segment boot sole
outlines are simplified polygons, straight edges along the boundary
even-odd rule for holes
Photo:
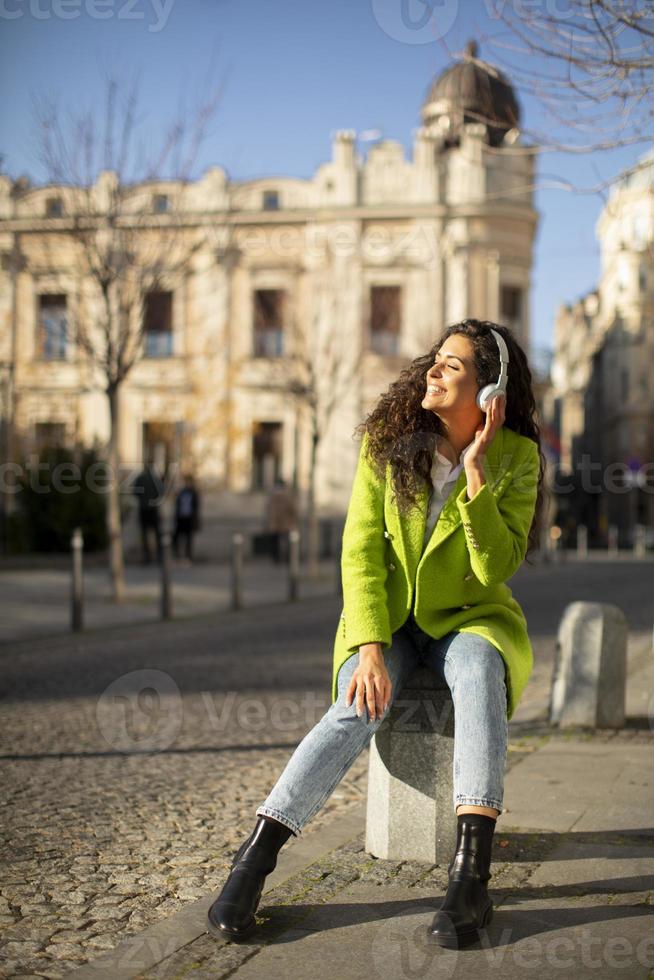
[[[465,932],[461,932],[454,936],[439,936],[427,930],[427,941],[445,948],[457,949],[464,945],[468,945],[477,941],[480,939],[480,932],[490,924],[493,914],[494,906],[491,904],[484,915],[481,924],[473,929]]]

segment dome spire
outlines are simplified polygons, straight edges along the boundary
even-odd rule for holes
[[[422,109],[423,124],[426,128],[436,132],[444,138],[446,146],[458,144],[464,124],[477,123],[485,126],[487,143],[499,147],[509,129],[518,129],[520,118],[520,107],[511,84],[500,70],[478,58],[478,43],[473,39],[467,42],[463,54],[433,81]]]

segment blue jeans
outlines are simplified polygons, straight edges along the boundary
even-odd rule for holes
[[[366,706],[361,717],[357,717],[355,700],[346,708],[345,697],[350,679],[359,662],[358,652],[347,659],[339,671],[337,699],[297,746],[278,780],[256,814],[273,817],[299,835],[303,828],[322,806],[382,723],[410,673],[418,667],[426,666],[434,670],[450,689],[454,707],[453,796],[454,807],[464,804],[492,807],[502,812],[504,776],[508,743],[508,729],[505,664],[501,654],[490,642],[478,635],[453,631],[437,641],[422,631],[411,616],[393,636],[391,644],[384,652],[384,659],[393,687],[387,710],[380,718],[371,721]]]

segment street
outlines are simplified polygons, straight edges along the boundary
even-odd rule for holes
[[[264,800],[295,746],[330,704],[331,645],[341,608],[340,598],[331,592],[323,596],[162,623],[139,624],[5,644],[2,650],[3,823],[6,829],[0,911],[5,962],[21,964],[21,972],[57,977],[213,890],[225,877],[233,852],[254,824],[256,806]],[[537,666],[510,728],[510,760],[520,758],[531,731],[541,731],[548,694],[556,629],[566,603],[578,599],[616,602],[630,620],[630,657],[642,656],[652,629],[651,589],[653,561],[524,566],[510,583],[526,614],[532,631]],[[364,751],[307,830],[307,837],[365,801],[368,753]],[[621,735],[651,743],[652,730],[630,726]],[[634,704],[639,692],[629,691],[627,705]]]

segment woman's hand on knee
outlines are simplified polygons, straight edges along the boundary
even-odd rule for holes
[[[359,663],[352,675],[346,693],[345,703],[348,707],[355,699],[357,716],[362,716],[366,703],[371,720],[375,720],[386,711],[392,692],[392,683],[385,664],[381,643],[372,643],[361,646],[359,650]]]

